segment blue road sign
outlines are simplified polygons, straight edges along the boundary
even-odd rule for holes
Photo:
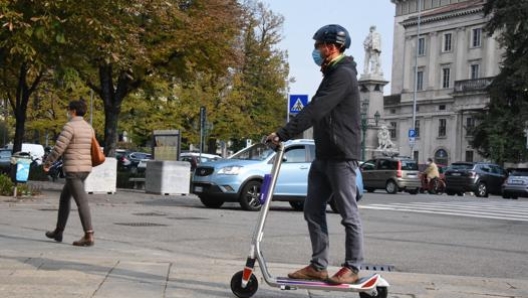
[[[293,115],[295,115],[299,113],[308,103],[308,95],[300,95],[296,94],[298,95],[289,95],[289,113]]]
[[[415,138],[416,136],[416,130],[413,129],[409,129],[408,134],[408,136],[411,140],[411,138]]]

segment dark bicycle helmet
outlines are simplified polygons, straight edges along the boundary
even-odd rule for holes
[[[339,25],[335,24],[331,24],[322,27],[314,33],[313,39],[319,42],[329,43],[341,45],[346,49],[350,47],[351,43],[351,39],[349,34],[347,30],[343,27]]]

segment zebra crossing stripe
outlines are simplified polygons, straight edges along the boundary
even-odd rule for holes
[[[488,203],[479,204],[479,202],[466,202],[462,203],[458,202],[447,202],[443,203],[439,202],[426,203],[418,202],[413,202],[411,203],[398,203],[361,205],[360,208],[365,209],[389,211],[395,211],[419,213],[432,214],[436,214],[467,217],[505,220],[516,221],[528,221],[528,204],[486,204]]]

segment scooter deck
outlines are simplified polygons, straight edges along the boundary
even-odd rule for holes
[[[352,284],[331,284],[323,281],[317,280],[313,280],[293,279],[285,277],[278,277],[276,280],[278,284],[286,286],[297,287],[308,287],[306,288],[315,287],[320,287],[338,289],[342,289],[355,290],[362,291],[371,289],[375,287],[380,276],[379,274],[374,274],[367,277],[363,277],[359,279],[356,283]]]

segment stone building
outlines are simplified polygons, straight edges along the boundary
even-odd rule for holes
[[[449,164],[456,161],[479,161],[483,158],[468,144],[472,137],[466,129],[475,125],[474,115],[475,111],[482,110],[490,100],[484,90],[498,73],[502,55],[502,51],[495,37],[490,37],[483,31],[487,20],[483,13],[484,0],[390,0],[395,6],[394,35],[391,86],[391,94],[383,99],[384,121],[391,126],[391,137],[399,146],[400,155],[414,156],[421,164],[429,157],[433,157],[439,164]],[[416,138],[410,143],[408,133],[413,127],[412,122],[414,109]],[[420,8],[417,1],[421,1]]]

